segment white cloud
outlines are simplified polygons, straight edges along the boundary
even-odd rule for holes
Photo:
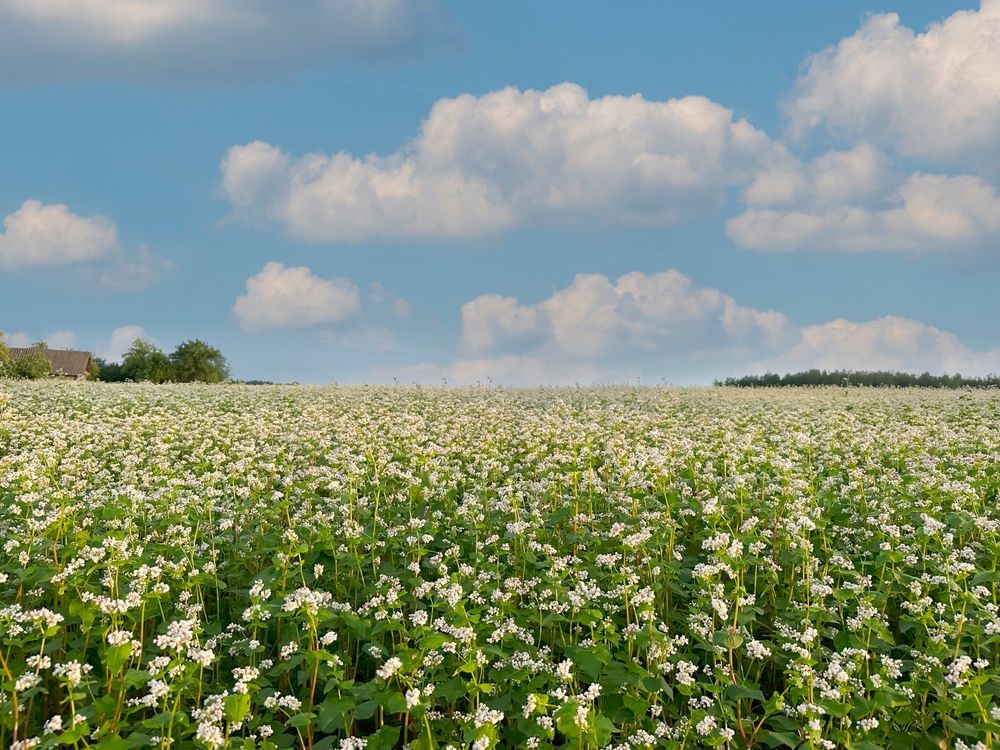
[[[786,372],[812,368],[827,369],[898,370],[914,372],[949,373],[960,372],[967,375],[994,373],[1000,371],[1000,349],[985,351],[972,351],[954,334],[912,319],[890,316],[866,322],[855,322],[839,319],[822,324],[803,327],[799,343],[787,353],[759,364],[753,369]]]
[[[361,351],[387,352],[393,350],[396,345],[395,335],[389,328],[364,326],[357,329],[344,332],[332,331],[320,331],[320,339],[326,343],[330,343]]]
[[[237,298],[233,310],[244,329],[250,331],[268,329],[303,327],[342,320],[359,310],[360,290],[351,281],[342,278],[324,279],[317,277],[306,267],[288,267],[276,262],[268,262],[261,272],[246,280],[246,293]]]
[[[538,303],[525,305],[514,298],[490,294],[473,299],[462,307],[463,341],[469,349],[531,349],[537,346],[570,358],[603,357],[615,351],[634,349],[649,352],[705,352],[722,349],[757,347],[771,350],[787,342],[792,330],[783,314],[738,305],[733,298],[713,288],[700,287],[675,269],[654,274],[628,273],[614,282],[600,274],[578,275],[571,284]]]
[[[95,260],[112,252],[118,247],[116,226],[103,216],[82,217],[73,213],[64,204],[46,205],[36,200],[26,200],[18,210],[3,219],[4,230],[0,235],[0,269],[9,270]]]
[[[140,246],[136,252],[130,255],[124,251],[115,253],[107,267],[94,273],[98,283],[107,288],[134,291],[140,291],[149,287],[163,275],[174,267],[173,263],[157,256],[147,246]]]
[[[275,78],[304,70],[344,62],[363,62],[412,57],[433,42],[456,40],[456,33],[437,0],[298,0],[292,3],[276,3],[269,0],[0,0],[0,79],[15,82],[93,78],[194,82],[228,79]]]
[[[26,332],[14,332],[5,335],[4,339],[7,346],[12,347],[29,347],[35,340],[30,337]]]
[[[113,331],[107,344],[99,348],[97,354],[108,362],[119,362],[125,353],[137,339],[141,338],[155,344],[155,340],[149,337],[142,326],[132,324],[119,327]]]
[[[0,234],[0,270],[14,271],[71,264],[87,264],[81,268],[84,277],[108,288],[138,290],[147,288],[164,272],[172,267],[171,263],[155,255],[149,248],[142,246],[133,254],[119,246],[117,226],[104,216],[83,217],[74,213],[64,204],[44,204],[37,200],[30,199],[25,201],[17,211],[6,216]]]
[[[765,251],[819,249],[849,252],[868,251],[954,251],[973,248],[1000,232],[1000,197],[994,187],[978,177],[965,175],[915,174],[903,179],[895,175],[885,154],[868,144],[860,144],[848,150],[827,152],[807,164],[790,160],[761,171],[741,194],[748,210],[726,222],[728,235],[742,247]]]
[[[394,316],[400,318],[407,318],[413,309],[409,301],[388,290],[380,282],[374,282],[370,285],[368,297],[373,304],[387,306]]]
[[[719,290],[699,286],[675,269],[655,274],[629,273],[614,282],[599,274],[577,276],[571,284],[539,302],[526,305],[514,298],[491,294],[475,298],[462,307],[463,343],[468,350],[488,352],[489,356],[459,359],[446,366],[422,365],[409,376],[422,382],[447,381],[463,383],[494,381],[515,384],[626,382],[640,375],[648,382],[703,382],[724,372],[795,371],[805,369],[879,369],[983,374],[1000,371],[1000,350],[976,351],[965,345],[956,335],[912,319],[889,316],[859,323],[840,319],[800,328],[790,323],[782,313],[743,306]]]
[[[535,306],[523,305],[515,298],[492,294],[484,294],[462,305],[461,313],[464,343],[472,349],[489,349],[521,339],[531,342],[539,339],[543,331],[543,323],[540,312]]]
[[[76,347],[78,340],[77,335],[71,330],[64,329],[53,331],[40,337],[30,335],[24,332],[13,332],[4,336],[3,341],[9,347],[30,347],[37,341],[44,341],[49,348],[56,349],[64,349]]]
[[[44,339],[49,347],[53,349],[65,349],[73,347],[77,342],[77,337],[75,333],[69,330],[60,330],[48,334]]]
[[[743,200],[750,205],[776,205],[804,202],[822,206],[837,205],[847,202],[857,203],[879,198],[890,179],[888,159],[877,149],[868,144],[860,144],[848,150],[826,152],[808,165],[791,159],[761,171],[743,192]]]
[[[373,238],[470,237],[530,224],[669,224],[709,212],[720,205],[729,186],[746,184],[762,167],[788,159],[783,148],[726,108],[696,95],[659,102],[636,95],[591,99],[583,88],[566,82],[542,91],[507,88],[480,96],[465,95],[437,101],[413,142],[389,156],[314,153],[297,158],[268,143],[256,142],[230,148],[222,163],[223,190],[236,216],[250,220],[264,218],[284,224],[291,236],[308,241],[359,241]]]
[[[962,10],[918,33],[902,26],[896,13],[870,15],[855,34],[809,59],[786,108],[793,134],[800,135],[821,125],[831,132],[886,145],[905,155],[978,167],[1000,153],[1000,0],[983,0],[979,10]]]

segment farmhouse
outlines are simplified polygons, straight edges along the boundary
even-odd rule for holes
[[[50,362],[52,367],[51,376],[56,377],[81,380],[86,378],[91,360],[91,353],[86,351],[26,347],[26,348],[12,347],[8,349],[11,360],[16,361],[34,352],[41,352]]]

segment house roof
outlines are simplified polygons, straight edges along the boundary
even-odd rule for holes
[[[8,349],[11,359],[16,361],[36,351],[41,351],[49,360],[52,366],[53,375],[86,376],[91,357],[90,352],[85,351],[54,349],[43,349],[12,347]]]

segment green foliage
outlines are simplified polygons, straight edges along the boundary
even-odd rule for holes
[[[175,376],[173,365],[169,357],[157,347],[149,342],[142,339],[136,339],[124,356],[121,365],[121,371],[126,379],[138,382],[146,381],[156,383],[162,383],[174,380]]]
[[[120,363],[113,362],[109,362],[99,357],[93,357],[92,364],[96,370],[96,374],[93,379],[105,382],[123,382],[128,379]]]
[[[47,377],[52,372],[52,366],[50,361],[43,352],[43,349],[36,346],[32,351],[13,362],[13,372],[15,377],[26,379],[37,379]]]
[[[810,369],[805,371],[784,374],[770,373],[732,377],[715,381],[715,386],[746,387],[830,386],[900,387],[969,388],[1000,388],[1000,376],[994,375],[983,377],[963,377],[960,373],[936,375],[925,372],[919,375],[905,372],[833,370]]]
[[[13,366],[6,343],[6,339],[4,334],[0,331],[0,378],[13,376]]]
[[[179,382],[194,382],[217,383],[229,380],[229,370],[227,362],[221,351],[201,340],[196,339],[181,343],[170,356],[175,375],[175,379]]]
[[[172,382],[193,382],[216,383],[227,381],[229,377],[228,365],[220,350],[201,340],[184,341],[169,356],[146,340],[137,339],[124,356],[121,363],[111,363],[99,358],[93,358],[97,372],[95,378],[107,382],[122,382],[127,380],[159,383]]]
[[[6,542],[0,570],[0,747],[37,747],[366,750],[472,748],[735,750],[995,747],[1000,731],[1000,493],[998,395],[985,391],[832,389],[747,391],[649,388],[483,389],[111,386],[48,381],[5,383],[0,514]]]

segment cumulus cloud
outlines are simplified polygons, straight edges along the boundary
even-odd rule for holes
[[[36,340],[31,338],[28,334],[22,331],[5,334],[4,340],[7,346],[14,347],[28,347]]]
[[[269,143],[255,142],[230,148],[222,163],[222,184],[235,216],[253,220],[264,218],[283,224],[292,236],[307,241],[358,241],[375,238],[473,237],[521,225],[556,224],[669,224],[716,209],[730,186],[744,184],[767,165],[787,159],[784,148],[721,105],[698,96],[652,102],[639,95],[590,98],[582,87],[566,82],[543,91],[507,88],[480,96],[465,95],[437,101],[413,141],[391,155],[358,157],[344,152],[296,157]]]
[[[1000,372],[1000,349],[976,351],[970,349],[954,334],[909,318],[890,316],[866,322],[853,322],[841,319],[802,328],[798,343],[786,353],[758,365],[755,370],[792,371],[812,368],[833,369],[899,370],[914,372],[981,374]]]
[[[0,269],[10,270],[95,260],[112,252],[118,247],[116,226],[104,216],[81,217],[62,204],[46,205],[37,200],[26,200],[17,211],[6,216],[3,221],[4,228],[0,236]]]
[[[98,356],[110,362],[119,362],[134,342],[141,338],[156,344],[155,340],[150,338],[142,326],[132,324],[119,327],[113,331],[108,342],[98,349]]]
[[[74,213],[64,204],[45,204],[37,200],[25,200],[18,210],[5,217],[0,235],[0,270],[17,271],[71,264],[87,264],[82,267],[82,276],[104,287],[137,291],[148,287],[164,272],[173,266],[170,262],[160,258],[147,247],[143,246],[132,254],[119,245],[117,227],[111,220],[99,215],[84,217]]]
[[[987,154],[997,157],[1000,140],[1000,0],[983,0],[978,10],[962,10],[918,33],[902,25],[894,12],[869,16],[857,32],[809,59],[786,108],[792,134],[799,135],[821,126],[832,133],[892,147],[904,155],[979,167]]]
[[[472,349],[488,349],[520,340],[533,341],[539,340],[543,333],[544,322],[538,309],[531,305],[522,305],[518,299],[494,294],[484,294],[464,304],[461,313],[464,343]]]
[[[326,343],[331,343],[351,349],[362,351],[389,352],[396,347],[396,338],[394,333],[387,327],[363,326],[356,329],[342,332],[326,330],[320,332],[320,340]]]
[[[156,255],[147,246],[140,246],[133,255],[122,251],[115,253],[106,267],[92,273],[98,283],[107,288],[134,291],[139,291],[150,287],[164,274],[174,267],[173,263]]]
[[[30,347],[37,341],[44,341],[49,348],[56,349],[71,348],[77,344],[78,338],[73,331],[64,329],[51,332],[41,337],[34,337],[22,331],[10,333],[3,336],[4,343],[9,347]]]
[[[380,282],[374,282],[370,285],[368,296],[370,301],[376,305],[386,307],[395,317],[402,318],[408,317],[412,310],[410,302],[387,289]]]
[[[77,343],[77,336],[73,331],[67,330],[59,330],[51,333],[46,336],[45,341],[50,348],[57,349],[64,349],[72,347]]]
[[[578,275],[571,284],[539,302],[527,305],[512,297],[490,294],[475,298],[462,307],[463,346],[482,356],[461,358],[446,366],[422,365],[408,375],[421,382],[496,382],[527,385],[634,381],[638,376],[649,382],[702,382],[722,374],[810,369],[879,369],[983,374],[1000,371],[1000,349],[981,351],[970,349],[954,334],[912,319],[889,316],[859,323],[842,319],[801,327],[794,325],[782,313],[743,306],[717,289],[699,286],[675,269],[655,274],[629,273],[613,282],[603,275]]]
[[[261,0],[0,0],[0,80],[21,83],[27,81],[102,78],[200,83],[215,80],[269,78],[344,62],[371,62],[412,57],[433,43],[458,41],[455,29],[444,13],[439,0],[297,0],[291,4]]]
[[[287,267],[277,262],[268,262],[260,273],[246,280],[246,293],[237,298],[233,310],[245,331],[304,327],[343,320],[358,311],[360,306],[360,291],[354,283],[344,278],[325,279],[315,276],[308,267]]]
[[[913,252],[956,251],[974,248],[1000,233],[1000,196],[994,187],[980,178],[967,175],[914,174],[902,180],[894,176],[884,155],[867,144],[849,150],[826,153],[807,165],[790,163],[761,172],[742,194],[749,209],[727,222],[727,233],[740,246],[756,250],[777,252],[804,249],[819,249],[849,252],[872,251],[898,251]]]
[[[791,158],[759,172],[743,192],[742,197],[747,204],[753,205],[807,202],[821,206],[839,205],[848,202],[856,203],[879,198],[890,179],[890,161],[880,150],[868,144],[860,144],[848,150],[826,152],[807,165]]]
[[[617,350],[637,349],[648,352],[705,351],[737,347],[761,347],[772,350],[787,341],[792,330],[783,314],[738,305],[733,298],[713,288],[700,287],[675,269],[654,274],[628,273],[614,282],[600,274],[578,275],[570,285],[535,304],[523,304],[514,298],[491,294],[479,296],[462,306],[463,343],[472,350],[501,349],[528,349],[538,346],[571,358],[603,357]]]

